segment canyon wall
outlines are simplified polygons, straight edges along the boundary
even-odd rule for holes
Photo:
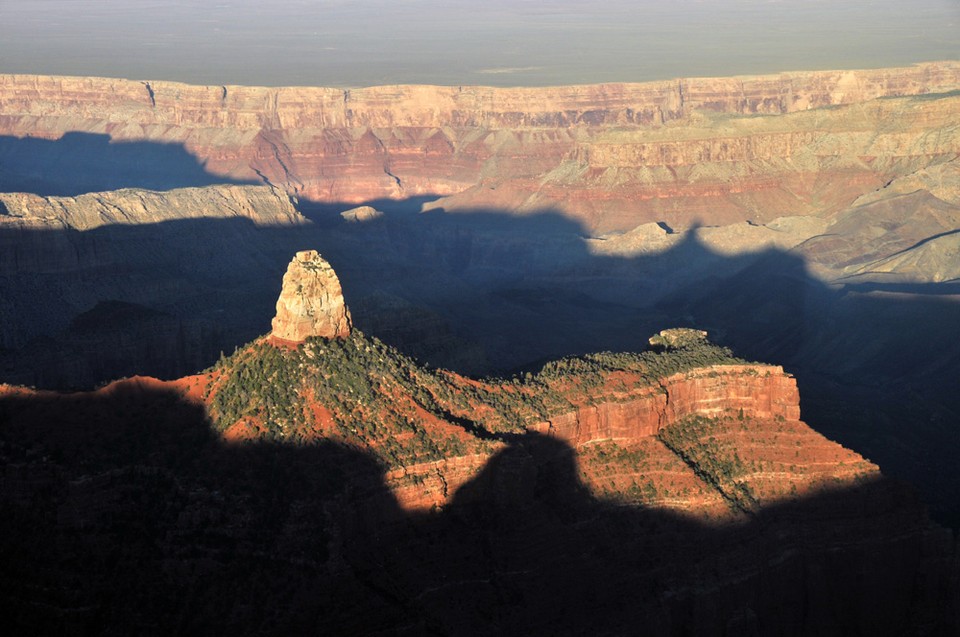
[[[684,109],[704,109],[717,112],[775,114],[860,102],[876,98],[946,92],[960,84],[960,63],[939,61],[902,68],[847,71],[794,72],[768,76],[685,79],[637,84],[608,84],[534,88],[450,87],[409,85],[346,89],[303,87],[271,88],[234,86],[196,86],[179,83],[48,76],[0,75],[0,108],[9,127],[20,117],[42,118],[73,116],[132,126],[174,126],[188,128],[225,128],[238,131],[268,128],[339,128],[444,127],[549,128],[581,123],[597,124],[636,123],[645,119],[637,114],[658,112],[659,123],[685,115]]]
[[[724,365],[707,367],[666,377],[655,386],[622,395],[610,400],[582,406],[573,411],[533,426],[531,430],[557,437],[576,448],[586,444],[604,441],[633,441],[656,434],[662,429],[692,415],[715,417],[736,412],[750,418],[765,420],[780,419],[799,421],[799,395],[795,380],[778,366],[754,365]]]
[[[170,378],[210,365],[221,350],[228,350],[266,328],[276,299],[276,278],[283,270],[299,232],[310,226],[285,192],[271,187],[226,185],[157,192],[131,189],[66,197],[46,197],[25,193],[0,193],[0,369],[6,381],[51,387],[88,387],[108,379],[136,373],[148,373]]]
[[[960,88],[960,64],[945,61],[900,69],[798,73],[756,77],[687,79],[649,83],[506,89],[483,87],[388,86],[346,90],[315,88],[200,87],[173,83],[41,76],[0,76],[0,136],[0,161],[6,168],[0,188],[74,194],[93,182],[100,190],[115,187],[121,173],[154,163],[153,182],[128,184],[155,188],[162,174],[175,186],[226,180],[270,183],[311,202],[345,203],[385,198],[462,195],[437,204],[449,209],[493,207],[530,210],[555,207],[600,231],[628,229],[647,221],[665,220],[687,226],[696,217],[706,222],[742,220],[757,214],[807,214],[814,208],[818,197],[831,192],[830,206],[843,204],[905,172],[957,151],[956,139],[916,147],[916,135],[954,119],[957,107],[904,106],[901,102],[871,106],[863,116],[842,107],[883,98],[944,93]],[[108,179],[79,172],[42,175],[47,153],[62,163],[80,152],[99,155],[116,173]],[[726,133],[701,130],[702,115],[739,118]],[[770,116],[812,111],[823,114],[814,119],[787,119],[787,130],[766,128]],[[865,134],[876,122],[896,116],[900,126],[877,141]],[[830,188],[819,188],[814,175],[827,168],[835,177]],[[143,155],[138,163],[110,158],[134,152]]]
[[[960,485],[944,478],[960,450],[950,424],[958,405],[952,383],[958,355],[956,298],[960,112],[956,61],[898,69],[685,80],[644,84],[518,89],[471,87],[378,87],[348,91],[305,88],[206,87],[92,78],[0,76],[0,191],[0,213],[0,373],[5,381],[56,387],[87,387],[134,372],[173,377],[196,371],[269,328],[280,274],[295,251],[318,248],[340,273],[357,326],[430,363],[472,374],[503,373],[571,353],[644,348],[646,335],[673,323],[709,328],[747,357],[784,363],[801,378],[814,424],[912,481],[921,476],[927,502],[955,512]],[[378,197],[409,198],[407,210],[425,206],[437,214],[403,215],[383,201],[384,215],[349,225],[323,206]],[[233,185],[162,193],[145,191],[224,183]],[[320,223],[308,224],[297,207]]]

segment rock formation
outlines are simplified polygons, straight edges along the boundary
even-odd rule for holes
[[[649,346],[656,350],[667,350],[698,346],[707,341],[708,335],[706,331],[687,328],[670,328],[672,329],[663,330],[648,339]]]
[[[657,435],[660,431],[694,415],[716,417],[731,413],[742,413],[750,419],[799,421],[799,396],[795,380],[777,366],[747,366],[725,365],[707,367],[662,378],[657,386],[621,393],[608,402],[597,402],[594,395],[589,404],[579,405],[575,410],[552,417],[548,421],[530,426],[531,430],[560,438],[575,448],[602,441],[630,442]]]
[[[129,189],[67,197],[44,197],[27,193],[0,193],[0,371],[6,381],[46,387],[87,388],[117,377],[140,372],[172,379],[211,364],[221,350],[229,352],[264,329],[276,301],[276,281],[291,257],[291,238],[311,227],[285,192],[266,186],[221,185],[161,192]],[[117,308],[140,307],[139,314]]]
[[[778,367],[742,364],[705,341],[663,353],[595,355],[552,363],[527,380],[470,380],[445,371],[430,371],[355,330],[339,339],[313,339],[300,348],[278,348],[261,338],[202,374],[166,383],[144,378],[127,379],[88,394],[54,394],[1,385],[0,503],[11,524],[0,525],[0,537],[9,552],[0,569],[0,608],[19,609],[7,617],[18,632],[100,632],[150,624],[162,632],[228,625],[238,634],[260,634],[266,626],[311,627],[324,633],[415,632],[526,634],[632,634],[639,624],[647,634],[950,634],[956,627],[956,555],[950,533],[931,524],[907,489],[883,479],[875,465],[819,435],[800,421],[796,383]],[[302,253],[297,260],[315,264],[316,253]]]
[[[68,169],[71,153],[87,154],[92,143],[114,179],[145,167],[176,179],[266,181],[307,200],[338,203],[421,196],[454,196],[441,204],[446,210],[494,207],[529,210],[556,207],[596,232],[623,231],[649,221],[667,220],[682,228],[698,218],[708,224],[812,212],[817,207],[841,206],[893,179],[957,153],[957,135],[950,125],[956,118],[958,99],[911,101],[908,96],[942,94],[960,88],[960,63],[942,62],[897,69],[795,73],[753,77],[684,79],[651,83],[531,88],[392,86],[345,90],[318,88],[205,87],[163,82],[138,82],[112,79],[0,75],[0,136],[0,158],[13,169],[5,172],[6,189],[59,188],[81,192],[89,161],[77,156],[73,170]],[[178,148],[184,157],[167,157]],[[51,160],[60,170],[45,170]]]
[[[345,338],[350,334],[351,320],[349,311],[345,304],[339,280],[332,268],[315,250],[298,252],[290,263],[283,278],[282,289],[276,305],[277,311],[272,323],[272,336],[286,342],[299,343],[310,337],[335,338]]]
[[[926,501],[960,525],[960,478],[951,470],[960,447],[951,425],[960,406],[955,386],[960,349],[957,292],[960,209],[960,103],[957,61],[906,68],[532,89],[468,87],[378,87],[352,90],[197,86],[88,78],[0,76],[0,189],[34,192],[0,194],[0,380],[51,387],[87,387],[137,371],[171,378],[195,371],[268,329],[276,300],[276,282],[294,251],[313,245],[340,268],[359,327],[434,365],[474,373],[503,372],[572,353],[645,348],[647,336],[670,324],[708,327],[716,338],[757,360],[777,360],[797,375],[818,428],[883,465],[892,475],[922,484]],[[335,214],[344,208],[377,198],[409,199],[396,209],[426,207],[430,214],[388,213],[374,223],[344,223],[371,213]],[[274,187],[241,185],[155,190],[225,181],[267,183]],[[311,225],[295,208],[297,200],[317,223]],[[249,418],[235,433],[263,425]]]
[[[366,223],[383,217],[384,213],[370,206],[362,206],[342,212],[341,216],[345,221],[353,223]]]

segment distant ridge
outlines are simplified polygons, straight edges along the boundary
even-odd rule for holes
[[[536,88],[389,86],[349,89],[290,87],[197,86],[170,82],[0,74],[0,190],[21,190],[24,182],[57,193],[62,171],[44,170],[45,152],[61,163],[87,151],[85,145],[36,148],[39,141],[87,136],[117,150],[129,143],[153,142],[152,155],[177,153],[191,167],[184,175],[172,171],[170,187],[222,181],[270,183],[307,202],[346,205],[385,199],[453,197],[438,204],[446,209],[492,207],[529,211],[555,205],[593,229],[625,231],[651,220],[686,226],[696,214],[708,223],[744,220],[752,210],[805,215],[813,210],[809,202],[838,196],[837,191],[811,193],[812,173],[837,169],[836,153],[843,155],[840,170],[852,172],[839,196],[846,202],[901,174],[889,161],[904,153],[928,163],[932,150],[907,148],[899,130],[891,140],[871,147],[860,133],[899,118],[919,136],[955,120],[958,100],[926,105],[876,104],[877,98],[943,95],[960,88],[960,62],[946,60],[899,68],[805,73]],[[137,161],[107,165],[112,175],[137,170]],[[938,111],[939,118],[903,119],[911,110]],[[867,102],[873,105],[862,113],[842,109]],[[726,126],[714,127],[716,117],[731,117]],[[792,118],[754,118],[758,115],[788,115]],[[800,116],[815,110],[823,116]]]

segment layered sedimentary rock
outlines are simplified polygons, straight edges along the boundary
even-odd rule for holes
[[[73,198],[8,195],[0,202],[0,349],[0,372],[6,381],[62,387],[89,386],[137,371],[170,377],[194,371],[270,327],[278,279],[294,251],[316,246],[338,268],[359,327],[434,365],[475,373],[504,372],[570,353],[644,348],[646,335],[670,323],[702,326],[755,359],[779,361],[797,374],[817,426],[907,479],[923,478],[927,503],[955,512],[960,487],[950,470],[960,450],[951,423],[955,422],[958,307],[956,297],[958,222],[957,63],[898,69],[545,89],[386,87],[352,90],[205,87],[112,80],[4,76],[0,85],[0,188]],[[355,201],[433,193],[445,196],[428,215],[395,215],[389,206],[378,222],[307,224],[286,197],[300,192],[302,203]],[[223,204],[178,205],[183,193],[80,195],[91,190],[267,180],[275,189],[194,190],[190,198],[212,197]],[[262,424],[248,418],[234,432],[258,431]],[[235,198],[247,198],[255,215],[244,213]]]
[[[956,141],[923,133],[948,128],[956,113],[956,99],[925,104],[875,99],[944,93],[960,88],[960,65],[946,61],[899,69],[798,73],[755,77],[686,79],[662,82],[525,89],[464,87],[396,86],[343,90],[315,88],[198,87],[174,83],[38,76],[0,76],[0,135],[8,135],[0,146],[9,189],[50,188],[83,189],[84,171],[37,177],[48,154],[60,165],[92,144],[110,168],[123,171],[121,156],[137,157],[136,165],[153,166],[172,181],[225,180],[266,181],[306,199],[321,202],[360,202],[379,198],[460,195],[441,204],[446,208],[560,209],[596,230],[626,230],[646,221],[670,219],[685,226],[697,218],[710,223],[752,218],[759,213],[808,213],[829,193],[828,205],[839,205],[957,149]],[[870,134],[880,121],[890,125],[878,138]],[[824,188],[822,172],[830,176],[834,187]],[[843,108],[870,102],[867,110]],[[787,115],[771,126],[771,115]]]
[[[284,341],[299,343],[310,337],[333,338],[343,338],[349,335],[351,327],[350,313],[345,304],[339,280],[333,269],[315,250],[298,252],[290,263],[283,278],[281,293],[277,301],[277,311],[272,323],[272,336]]]
[[[290,258],[292,240],[310,226],[285,193],[272,187],[227,185],[156,192],[131,189],[66,197],[46,197],[25,193],[0,193],[0,369],[7,381],[50,387],[86,387],[120,376],[141,372],[172,378],[210,364],[220,353],[266,329],[276,298],[276,279]]]
[[[778,366],[750,365],[725,365],[707,367],[666,377],[660,380],[658,385],[635,391],[616,394],[610,401],[579,406],[576,410],[556,416],[532,429],[561,439],[575,447],[599,441],[633,441],[656,434],[662,429],[692,415],[712,417],[741,412],[751,419],[770,420],[776,419],[799,421],[799,396],[795,381]]]
[[[795,382],[777,367],[723,362],[701,367],[696,360],[730,356],[707,344],[654,355],[601,355],[553,363],[528,381],[478,381],[425,369],[355,330],[344,339],[312,339],[296,348],[253,342],[202,375],[165,383],[143,378],[124,380],[89,394],[64,395],[0,386],[4,471],[0,484],[6,518],[18,521],[0,528],[11,557],[0,568],[0,601],[22,631],[122,629],[147,622],[162,629],[228,625],[242,635],[275,625],[308,627],[330,633],[435,631],[480,634],[585,633],[632,634],[640,624],[648,635],[750,633],[765,635],[947,633],[955,628],[955,564],[950,534],[930,524],[908,490],[884,480],[875,466],[799,422]],[[588,413],[603,413],[604,427],[566,427]],[[658,414],[644,426],[634,415],[645,410]],[[177,611],[191,599],[200,610]],[[682,369],[659,379],[655,370]]]
[[[198,226],[216,221],[262,228],[302,226],[308,223],[283,192],[268,186],[222,186],[177,189],[162,192],[133,189],[84,194],[74,197],[49,197],[26,193],[0,193],[0,264],[5,274],[23,276],[38,271],[72,273],[88,268],[106,268],[120,260],[117,255],[101,248],[105,242],[92,239],[98,233],[90,231],[112,232],[118,226],[127,227],[166,224],[171,227],[177,224]],[[162,243],[161,231],[156,233],[155,245]]]

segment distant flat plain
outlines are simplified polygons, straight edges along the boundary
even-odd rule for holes
[[[769,73],[782,71],[897,66],[923,61],[960,58],[960,2],[956,0],[681,0],[610,0],[606,2],[507,0],[278,0],[269,3],[251,0],[0,0],[0,72],[99,76],[178,81],[203,84],[302,85],[342,87],[408,83],[454,85],[535,86]]]

